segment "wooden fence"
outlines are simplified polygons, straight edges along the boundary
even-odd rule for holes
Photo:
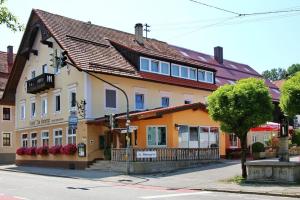
[[[126,152],[126,148],[122,148],[118,149],[112,149],[111,154],[111,161],[127,161],[127,157],[129,162],[148,162],[171,161],[175,161],[196,160],[217,160],[220,158],[219,153],[219,148],[129,148],[128,151],[128,156],[127,156]]]

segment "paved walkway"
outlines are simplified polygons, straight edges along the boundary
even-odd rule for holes
[[[51,176],[57,176],[78,179],[87,179],[96,181],[119,182],[130,184],[169,188],[170,190],[174,189],[192,189],[199,190],[222,191],[241,193],[267,194],[300,197],[300,185],[282,185],[260,184],[243,184],[239,185],[234,183],[229,183],[225,181],[241,173],[240,161],[225,161],[221,163],[205,165],[200,167],[182,170],[170,173],[162,173],[150,175],[142,175],[138,176],[134,175],[126,175],[113,172],[109,172],[85,170],[78,170],[56,169],[51,168],[29,167],[10,165],[6,165],[0,166],[0,170],[11,171],[16,172],[37,174]],[[299,157],[293,159],[299,161]]]

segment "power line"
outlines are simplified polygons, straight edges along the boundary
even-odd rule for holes
[[[239,13],[225,9],[211,5],[198,1],[194,0],[189,0],[192,2],[206,6],[212,8],[223,11],[229,13],[237,15],[240,15],[240,13]]]

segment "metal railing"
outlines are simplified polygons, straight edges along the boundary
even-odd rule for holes
[[[219,148],[130,148],[129,151],[128,159],[127,161],[126,150],[125,148],[121,148],[117,149],[111,149],[111,160],[113,161],[126,162],[124,161],[137,162],[149,162],[172,161],[177,161],[198,160],[217,160],[220,158],[219,153]],[[137,156],[144,153],[152,156]]]

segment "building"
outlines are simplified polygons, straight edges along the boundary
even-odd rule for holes
[[[15,136],[13,132],[14,130],[14,124],[15,120],[14,115],[15,112],[14,107],[14,103],[9,103],[1,102],[2,95],[6,87],[7,83],[13,64],[14,57],[12,45],[7,47],[7,52],[0,52],[0,164],[7,163],[13,163],[15,160]]]
[[[230,74],[236,79],[253,76],[261,78],[255,71],[248,66],[228,61],[223,59],[223,51],[222,47],[216,47],[214,57],[199,56],[194,52],[170,45],[164,42],[143,37],[143,24],[136,24],[134,29],[135,35],[49,13],[41,10],[33,10],[26,28],[7,87],[4,93],[4,101],[16,103],[16,134],[18,147],[29,147],[54,146],[72,144],[80,144],[79,154],[67,155],[53,153],[48,155],[35,155],[32,151],[20,152],[16,160],[16,164],[32,164],[50,166],[84,168],[98,159],[106,159],[105,152],[111,148],[125,148],[127,143],[126,138],[121,129],[125,127],[124,113],[126,112],[126,100],[123,93],[100,79],[108,81],[121,88],[128,96],[131,125],[135,128],[130,135],[131,146],[138,148],[219,148],[219,154],[225,157],[226,135],[219,130],[218,124],[210,119],[206,111],[205,106],[207,96],[221,84],[229,83],[234,84],[232,78],[227,80]],[[114,113],[117,124],[113,130],[110,129],[105,116]],[[62,52],[66,52],[69,64],[63,69],[59,58]],[[69,127],[69,116],[74,119],[78,118],[77,128]],[[276,97],[276,87],[269,83],[272,94]],[[229,64],[236,66],[228,69]],[[7,95],[15,92],[15,96]],[[242,66],[243,70],[235,69]]]

